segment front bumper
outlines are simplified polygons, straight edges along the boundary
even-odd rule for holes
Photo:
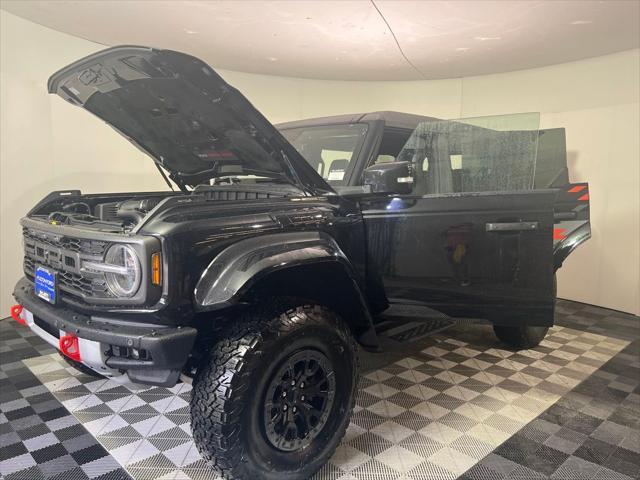
[[[55,339],[56,332],[64,332],[77,336],[80,340],[81,354],[84,340],[85,350],[91,349],[93,353],[90,360],[82,362],[100,373],[111,372],[119,372],[126,373],[132,382],[146,384],[164,386],[172,386],[176,383],[192,349],[197,335],[196,329],[189,327],[172,327],[150,325],[84,315],[64,307],[50,305],[36,296],[31,283],[23,277],[17,284],[13,294],[16,300],[33,317],[26,323],[35,333],[49,343],[59,348]],[[133,358],[120,353],[135,351],[144,353],[141,358]],[[97,355],[95,345],[99,345]],[[104,365],[98,366],[99,361]]]

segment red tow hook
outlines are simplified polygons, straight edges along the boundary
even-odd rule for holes
[[[10,314],[12,318],[13,319],[20,324],[25,326],[27,325],[26,320],[22,315],[23,313],[23,306],[18,304],[17,304],[10,307]]]
[[[74,335],[70,334],[66,334],[59,338],[59,343],[60,349],[62,353],[73,360],[80,362],[81,360],[80,352],[79,347],[79,339]]]

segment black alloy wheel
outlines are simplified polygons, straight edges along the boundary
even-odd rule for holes
[[[284,451],[295,451],[306,447],[313,441],[325,425],[334,400],[336,383],[334,373],[326,356],[319,351],[311,350],[302,350],[289,357],[273,377],[266,391],[263,416],[264,426],[267,438],[274,447]]]

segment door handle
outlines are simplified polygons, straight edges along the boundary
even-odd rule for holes
[[[558,212],[554,213],[554,220],[557,221],[569,220],[573,220],[577,219],[577,212],[573,211],[569,211],[571,212]]]
[[[506,222],[504,223],[486,223],[485,226],[487,232],[495,232],[518,231],[529,231],[536,230],[540,227],[538,222]]]

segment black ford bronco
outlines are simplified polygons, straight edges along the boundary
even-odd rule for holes
[[[82,194],[79,190],[57,191],[46,196],[22,219],[25,275],[16,286],[12,316],[62,352],[66,360],[84,372],[147,385],[172,386],[180,381],[193,382],[191,411],[193,438],[203,457],[226,478],[302,479],[316,472],[334,451],[347,427],[355,399],[358,374],[357,349],[379,350],[376,327],[386,310],[399,306],[424,307],[452,317],[477,318],[492,322],[497,336],[515,349],[537,346],[554,320],[555,272],[573,249],[590,237],[588,185],[569,183],[563,130],[488,128],[472,121],[445,121],[414,115],[386,112],[324,118],[273,126],[237,91],[200,60],[178,52],[126,46],[107,49],[64,68],[49,78],[49,91],[103,119],[149,156],[171,189],[165,192]]]

